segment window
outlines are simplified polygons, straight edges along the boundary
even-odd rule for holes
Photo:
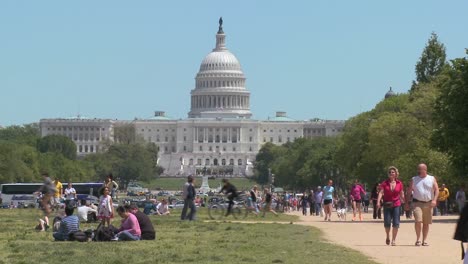
[[[199,151],[203,151],[203,147],[201,146],[199,146]]]
[[[266,138],[264,136],[263,140],[264,144],[266,142]]]
[[[226,147],[224,145],[223,147],[223,151],[226,151]]]
[[[186,140],[186,136],[184,136],[183,139],[184,143]]]
[[[270,142],[273,142],[273,137],[270,137]]]
[[[223,166],[226,165],[226,159],[222,159],[222,162],[221,163]]]
[[[209,146],[209,151],[212,151],[212,146]]]
[[[202,165],[202,160],[201,159],[197,159],[197,165]]]
[[[210,160],[208,159],[205,160],[205,165],[210,165]]]
[[[186,146],[184,146],[183,149],[183,151],[186,151]]]
[[[229,165],[233,166],[234,164],[234,159],[230,159],[229,161]]]
[[[250,145],[249,150],[251,153],[252,151],[252,147]]]
[[[168,138],[169,137],[165,136],[165,142],[168,142]]]
[[[249,137],[249,142],[252,142],[253,140],[252,136]]]
[[[241,166],[242,166],[242,159],[238,159],[238,165]]]
[[[172,152],[176,152],[175,146],[172,146]]]
[[[287,137],[287,142],[290,142],[290,137]]]
[[[294,130],[295,134],[297,131],[298,130]]]
[[[172,142],[176,141],[175,140],[175,136],[172,136]]]
[[[282,141],[282,137],[280,136],[282,135],[278,136],[278,142],[281,143]]]
[[[190,159],[189,161],[189,165],[193,165],[193,159]]]
[[[236,147],[233,147],[233,152],[237,151],[236,150]]]
[[[166,145],[164,149],[165,149],[165,152],[168,152],[168,149]]]
[[[160,142],[159,134],[158,136],[157,134],[156,141],[156,142]]]

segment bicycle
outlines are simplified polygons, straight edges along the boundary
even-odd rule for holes
[[[222,200],[216,202],[209,205],[208,208],[208,212],[210,219],[215,220],[219,220],[224,217],[225,217],[225,213],[228,207],[228,201]],[[234,218],[237,219],[241,217],[242,213],[241,208],[235,203],[231,209],[231,213]]]

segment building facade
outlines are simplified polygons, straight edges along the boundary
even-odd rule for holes
[[[253,162],[262,145],[268,142],[279,145],[289,142],[301,137],[310,138],[328,136],[335,136],[343,130],[345,121],[337,121],[313,119],[309,120],[295,120],[287,116],[286,112],[276,112],[276,116],[267,120],[259,120],[251,119],[250,102],[250,93],[246,88],[246,80],[239,61],[226,47],[226,38],[220,21],[215,48],[203,59],[195,79],[195,87],[191,92],[191,106],[187,119],[174,119],[169,117],[162,111],[156,111],[152,118],[127,121],[104,119],[85,119],[80,117],[68,119],[41,119],[40,124],[43,137],[50,134],[60,134],[70,137],[77,145],[79,156],[101,151],[103,140],[114,141],[113,128],[121,123],[133,124],[136,133],[146,141],[155,143],[159,148],[158,164],[165,169],[165,174],[172,176],[183,176],[196,173],[227,174],[235,176],[249,176],[253,174]]]

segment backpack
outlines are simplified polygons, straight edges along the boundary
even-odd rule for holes
[[[462,211],[459,219],[457,225],[456,230],[454,235],[454,239],[457,240],[461,241],[462,255],[462,260],[464,259],[465,255],[463,244],[464,242],[468,242],[468,204],[465,204],[463,211]]]
[[[87,233],[84,232],[79,230],[80,231],[73,232],[69,234],[69,239],[67,240],[71,241],[86,242],[87,242],[89,238]]]
[[[104,242],[111,241],[111,239],[115,237],[114,229],[113,227],[109,227],[103,226],[100,224],[99,225],[95,231],[94,234],[95,234],[93,240],[99,242]]]

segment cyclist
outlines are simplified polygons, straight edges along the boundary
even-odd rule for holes
[[[231,213],[233,204],[234,204],[233,200],[237,197],[237,191],[236,187],[232,184],[226,179],[223,179],[222,182],[223,182],[223,186],[219,193],[224,193],[227,197],[229,201],[227,212],[225,216],[227,217],[230,213]]]

